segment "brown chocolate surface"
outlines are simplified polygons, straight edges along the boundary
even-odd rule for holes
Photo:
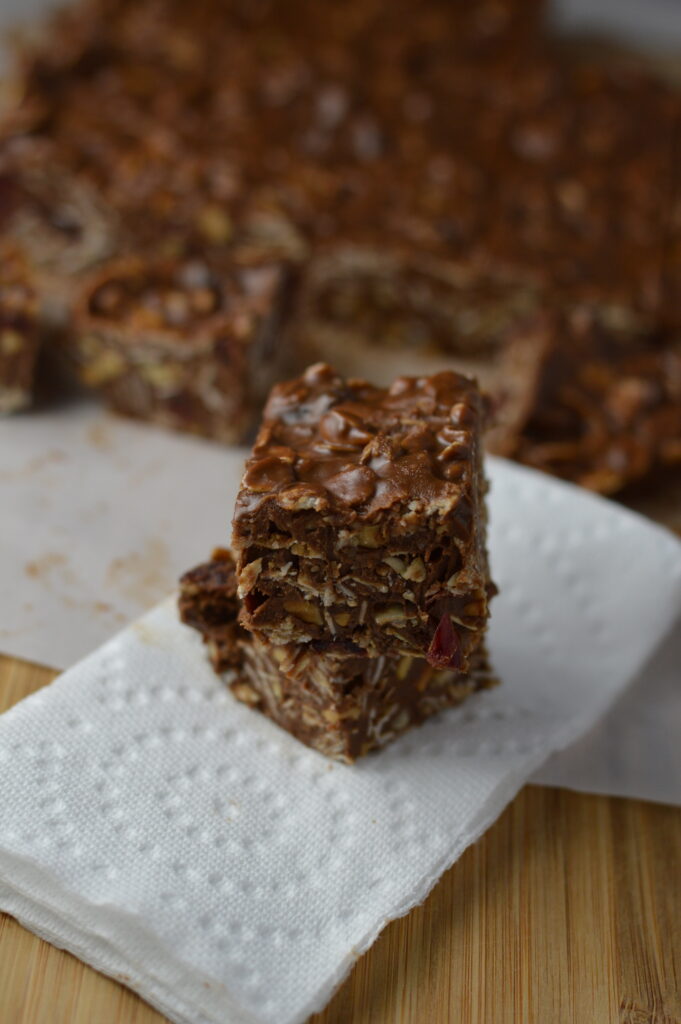
[[[480,394],[473,382],[450,371],[428,378],[398,378],[388,390],[340,377],[328,366],[316,365],[297,380],[274,387],[238,495],[233,526],[233,546],[236,553],[243,624],[277,644],[315,640],[325,642],[350,641],[373,655],[393,650],[425,656],[443,614],[454,620],[462,642],[451,653],[455,666],[464,668],[488,616],[489,583],[485,545],[484,479],[482,475],[480,445],[484,410]]]
[[[353,518],[372,522],[392,507],[412,501],[427,507],[460,501],[471,479],[473,451],[482,419],[482,399],[470,380],[449,372],[429,378],[400,378],[388,389],[380,389],[364,381],[342,379],[327,365],[319,364],[309,368],[302,378],[275,387],[264,410],[262,427],[255,444],[237,506],[236,521],[247,508],[260,505],[264,496],[275,494],[283,508],[292,507],[302,497],[300,508],[344,513],[351,508]]]

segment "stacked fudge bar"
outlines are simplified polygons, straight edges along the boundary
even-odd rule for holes
[[[337,375],[330,367],[318,363],[297,380],[273,388],[237,500],[233,532],[244,626],[273,643],[352,643],[373,657],[391,650],[439,659],[439,626],[455,618],[458,630],[443,629],[445,665],[466,669],[468,656],[487,620],[489,579],[484,532],[484,481],[481,462],[482,399],[474,383],[450,372],[427,378],[398,378],[388,390]]]
[[[182,621],[198,630],[207,646],[212,667],[226,682],[237,699],[263,713],[302,742],[337,760],[351,762],[372,750],[386,745],[390,740],[439,711],[462,702],[470,694],[496,685],[483,642],[473,653],[468,673],[432,667],[422,658],[387,654],[373,659],[343,651],[324,653],[305,645],[268,647],[238,624],[239,604],[234,560],[230,551],[217,549],[210,560],[187,573],[181,580],[179,608]]]
[[[490,580],[486,546],[485,482],[480,460],[484,403],[475,384],[451,371],[425,378],[399,378],[387,389],[339,376],[327,365],[317,364],[297,380],[274,387],[237,498],[233,534],[236,566],[227,551],[182,578],[181,617],[205,636],[216,670],[236,670],[231,687],[238,698],[260,709],[307,744],[332,757],[350,761],[383,744],[434,713],[493,683],[483,641],[494,587]]]

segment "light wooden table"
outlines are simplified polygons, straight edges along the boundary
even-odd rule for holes
[[[681,810],[631,801],[578,795],[558,790],[527,787],[481,840],[441,880],[423,906],[388,926],[314,1024],[645,1024],[681,1024]],[[30,934],[8,916],[0,915],[0,1024],[162,1024],[165,1019],[127,989]],[[0,657],[0,711],[51,680],[53,671]]]

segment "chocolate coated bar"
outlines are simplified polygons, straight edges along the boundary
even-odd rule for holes
[[[325,646],[347,641],[371,656],[393,652],[430,658],[433,664],[464,670],[487,622],[490,585],[485,544],[485,482],[480,461],[484,405],[476,385],[451,371],[424,378],[398,378],[389,389],[379,388],[360,380],[345,380],[323,363],[309,368],[301,378],[273,388],[264,413],[262,424],[238,494],[233,527],[243,625],[275,645],[316,641]]]

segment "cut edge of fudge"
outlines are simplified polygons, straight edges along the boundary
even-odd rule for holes
[[[240,642],[242,661],[236,677],[229,685],[236,698],[260,711],[304,744],[333,759],[351,763],[373,750],[380,749],[414,726],[421,724],[432,715],[461,703],[474,692],[495,686],[498,681],[492,672],[484,642],[473,651],[467,672],[434,668],[423,659],[406,656],[357,657],[353,679],[329,686],[335,655],[325,654],[319,656],[305,648],[293,652],[270,647],[252,635]],[[309,658],[309,665],[305,669],[298,663],[295,672],[281,671],[278,654],[285,663]]]

